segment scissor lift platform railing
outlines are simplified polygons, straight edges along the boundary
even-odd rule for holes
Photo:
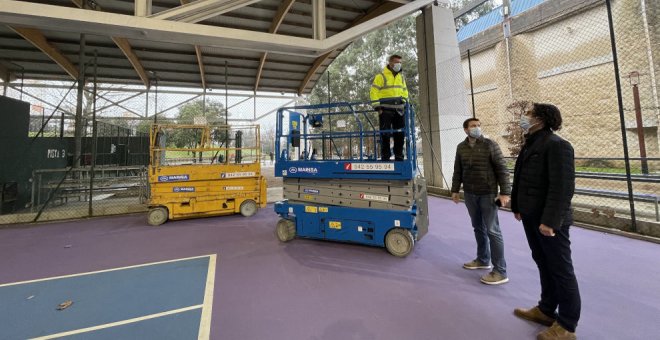
[[[283,218],[278,222],[277,234],[280,241],[289,241],[296,236],[300,237],[357,243],[376,246],[385,246],[392,255],[407,256],[413,249],[414,243],[422,238],[428,230],[428,218],[425,180],[419,176],[416,162],[414,114],[407,104],[404,113],[406,124],[405,129],[380,131],[375,123],[375,112],[366,103],[337,103],[278,109],[276,135],[276,154],[275,175],[284,178],[284,200],[275,204],[275,211]],[[380,134],[402,132],[406,141],[406,158],[402,161],[376,161],[381,140]],[[339,131],[333,129],[332,118],[338,123]],[[316,147],[320,141],[322,151],[319,157]]]
[[[225,215],[240,213],[245,216],[252,216],[259,207],[264,208],[267,202],[266,195],[266,180],[261,173],[259,133],[259,126],[242,126],[172,125],[153,125],[151,136],[151,162],[148,170],[150,193],[148,222],[153,225],[161,224],[168,220]],[[247,130],[255,140],[250,146],[243,146],[241,140],[242,133],[235,136],[234,145],[230,145],[229,132],[243,129]],[[196,143],[194,147],[184,148],[170,145],[183,141]],[[177,142],[170,142],[163,138],[170,129],[172,138],[177,138]],[[172,159],[167,157],[169,152],[179,156],[183,152],[183,158]],[[193,135],[189,130],[196,131]]]

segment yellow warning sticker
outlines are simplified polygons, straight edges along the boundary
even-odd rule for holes
[[[318,208],[315,206],[305,206],[305,212],[308,213],[318,213]]]
[[[329,221],[329,227],[332,229],[341,229],[341,222],[339,221]]]
[[[312,200],[315,198],[311,195],[304,195],[303,197],[305,198],[303,199]]]
[[[319,211],[322,212],[327,213],[328,211],[328,207],[319,207]]]

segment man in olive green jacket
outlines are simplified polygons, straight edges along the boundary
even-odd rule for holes
[[[481,135],[481,122],[475,118],[470,118],[465,121],[463,125],[467,138],[457,146],[451,192],[454,203],[459,203],[459,192],[462,184],[464,189],[465,203],[469,213],[477,242],[477,258],[463,265],[465,269],[494,269],[482,277],[480,282],[491,285],[498,285],[508,282],[502,234],[499,225],[497,203],[505,207],[510,201],[511,187],[508,173],[503,155],[497,143]]]

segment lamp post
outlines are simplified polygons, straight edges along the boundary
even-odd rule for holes
[[[634,71],[629,74],[630,85],[632,86],[635,112],[638,138],[640,151],[641,165],[641,169],[643,174],[649,174],[648,163],[646,157],[645,139],[644,136],[642,114],[641,109],[639,92],[638,85],[640,81],[640,72]]]

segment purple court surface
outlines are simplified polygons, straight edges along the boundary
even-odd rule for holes
[[[500,211],[510,283],[500,286],[486,286],[478,281],[484,271],[469,271],[461,268],[462,263],[475,258],[476,245],[465,206],[440,198],[430,198],[430,231],[408,258],[395,258],[381,248],[299,239],[283,244],[275,238],[274,227],[278,219],[270,205],[251,218],[233,216],[171,222],[159,227],[148,226],[144,214],[76,221],[0,228],[0,284],[87,272],[213,254],[217,254],[212,310],[211,339],[312,339],[316,340],[377,339],[532,339],[544,327],[515,318],[511,311],[516,307],[529,307],[536,303],[540,291],[537,274],[521,226],[509,212]],[[660,245],[579,228],[571,228],[573,257],[582,295],[583,307],[578,332],[579,339],[660,339]],[[2,309],[13,308],[0,303]]]

